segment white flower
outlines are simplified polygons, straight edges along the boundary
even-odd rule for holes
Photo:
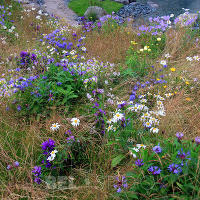
[[[169,19],[167,22],[168,25],[172,23],[171,22]]]
[[[140,144],[136,144],[136,146],[139,150],[141,148],[145,149],[146,147],[146,145]]]
[[[139,152],[139,148],[134,147],[133,149],[135,152]]]
[[[157,101],[157,105],[160,106],[164,105],[163,104],[163,102],[161,101]]]
[[[140,102],[142,103],[146,103],[147,101],[147,99],[141,99]]]
[[[167,54],[165,54],[166,59],[167,58],[171,57],[168,52]]]
[[[82,51],[86,51],[86,47],[82,47],[81,49]]]
[[[113,123],[112,122],[112,119],[110,119],[106,122],[109,124]]]
[[[172,93],[169,93],[164,95],[167,97],[169,97],[173,95]]]
[[[90,99],[93,97],[88,93],[87,94],[87,98]]]
[[[111,125],[110,124],[107,128],[108,132],[113,129],[113,126]]]
[[[154,127],[153,126],[150,130],[150,132],[157,133],[159,132],[159,129]]]
[[[42,10],[39,10],[38,13],[40,15],[42,15]]]
[[[122,119],[124,116],[122,113],[117,112],[113,118],[116,123],[117,121]]]
[[[42,20],[40,19],[42,18],[38,15],[37,17],[36,15],[36,19]]]
[[[165,60],[161,60],[160,63],[162,65],[166,65],[167,64]]]
[[[157,115],[164,116],[166,116],[165,111],[162,109],[157,111]]]
[[[73,49],[70,53],[71,55],[75,55],[76,53],[75,49],[74,51]]]
[[[81,121],[77,118],[72,118],[71,120],[71,124],[74,126],[78,126],[80,122]]]
[[[55,159],[56,155],[56,154],[58,151],[57,150],[53,150],[50,154],[50,156],[46,159],[49,161],[53,161]]]
[[[194,56],[193,59],[199,61],[200,59],[198,55],[196,56]]]
[[[174,14],[170,14],[171,19],[173,16],[174,18]]]
[[[130,155],[132,155],[134,159],[135,158],[137,157],[136,154],[135,154],[131,151],[129,151]]]
[[[144,125],[145,127],[150,128],[151,127],[151,123],[149,122],[145,122]]]
[[[144,112],[144,117],[147,118],[151,117],[150,116],[150,115],[147,111],[145,114]]]
[[[145,97],[147,95],[139,95],[138,98],[140,98],[140,99]]]
[[[58,123],[53,123],[55,124],[51,124],[53,125],[49,128],[52,129],[54,131],[58,130],[60,126]]]
[[[137,112],[138,108],[138,107],[135,103],[135,105],[128,108],[128,110],[129,110]]]
[[[140,117],[141,122],[142,121],[145,121],[146,119],[144,115]]]
[[[186,57],[187,62],[188,61],[192,61],[193,60],[192,57]]]

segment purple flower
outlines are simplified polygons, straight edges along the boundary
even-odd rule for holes
[[[23,58],[29,55],[28,52],[22,51],[21,50],[20,56]]]
[[[118,108],[121,109],[126,105],[126,102],[122,102],[124,103],[118,104]]]
[[[195,139],[196,144],[199,145],[200,143],[200,137],[198,135]]]
[[[33,176],[40,176],[41,174],[41,167],[39,166],[35,166],[33,170],[32,169],[32,173],[35,175]]]
[[[21,111],[21,106],[19,105],[17,105],[17,110],[20,111]]]
[[[187,153],[183,152],[183,149],[180,150],[182,151],[178,151],[177,157],[178,157],[182,160],[191,160],[190,156],[190,152],[188,151]]]
[[[14,167],[19,167],[19,165],[20,165],[18,161],[15,161],[13,164]]]
[[[133,101],[134,101],[136,97],[135,94],[131,94],[133,95],[130,95],[130,99],[128,100]]]
[[[51,139],[48,140],[42,143],[42,150],[45,152],[43,154],[47,155],[49,152],[50,151],[52,151],[54,149],[55,145],[55,141]]]
[[[34,180],[35,183],[40,184],[41,184],[41,180],[40,177],[36,177]]]
[[[139,159],[135,161],[135,165],[139,167],[140,167],[144,165],[143,160],[144,159]]]
[[[173,163],[169,165],[168,170],[174,174],[178,174],[178,173],[182,172],[182,170],[180,166],[176,164]]]
[[[31,59],[32,61],[36,60],[37,56],[34,54],[31,55]]]
[[[121,177],[123,178],[116,177],[117,182],[114,186],[115,189],[117,189],[117,191],[119,194],[122,190],[122,187],[127,188],[128,186],[126,178],[123,176]]]
[[[177,132],[176,135],[176,137],[179,139],[177,140],[181,140],[183,138],[184,134],[182,132]]]
[[[11,165],[7,165],[7,170],[11,170],[12,168],[12,166]]]
[[[158,154],[159,153],[163,152],[162,151],[161,147],[158,145],[154,147],[153,146],[153,151]]]
[[[58,87],[59,86],[62,85],[62,82],[57,82]]]
[[[152,173],[152,175],[159,175],[161,173],[161,169],[157,166],[152,166],[148,168],[148,171]]]

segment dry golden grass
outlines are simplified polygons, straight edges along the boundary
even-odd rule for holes
[[[166,137],[172,136],[177,132],[181,131],[185,133],[185,137],[188,139],[194,138],[196,136],[200,136],[200,119],[199,121],[200,113],[200,97],[199,99],[200,94],[198,89],[199,85],[193,92],[192,88],[189,94],[187,87],[192,87],[196,84],[193,82],[193,78],[200,78],[200,65],[199,61],[191,61],[193,62],[186,61],[186,57],[196,55],[200,55],[200,46],[198,41],[194,42],[195,41],[185,43],[183,40],[183,36],[186,34],[184,28],[179,30],[172,30],[168,32],[167,43],[165,51],[167,53],[169,52],[172,57],[170,59],[170,66],[176,67],[176,71],[168,83],[169,87],[173,87],[183,86],[181,90],[176,90],[179,92],[172,99],[167,102],[165,106],[166,110],[166,117],[163,118],[160,127],[164,132]],[[175,79],[180,79],[181,76],[185,80],[189,80],[189,85],[186,85],[184,80],[176,84]]]
[[[109,34],[99,34],[97,31],[87,34],[86,41],[86,46],[88,53],[87,57],[91,58],[94,57],[103,61],[107,61],[113,63],[123,63],[125,60],[127,51],[130,46],[130,41],[135,39],[134,38],[134,33],[127,30],[121,30],[120,28],[116,28],[114,31]]]
[[[18,199],[22,198],[35,199],[45,199],[49,196],[56,199],[71,199],[75,200],[82,199],[107,199],[109,192],[113,186],[108,179],[101,180],[97,175],[102,167],[104,170],[104,177],[109,177],[113,172],[110,167],[110,163],[103,163],[102,156],[107,155],[107,160],[112,160],[111,155],[105,153],[105,149],[99,152],[98,156],[99,158],[98,163],[93,163],[94,170],[88,174],[81,169],[75,169],[76,173],[82,177],[87,176],[91,183],[90,187],[78,187],[73,190],[69,191],[68,190],[52,194],[45,188],[34,187],[31,172],[31,168],[36,165],[34,155],[34,153],[40,149],[42,142],[47,139],[52,138],[59,144],[61,140],[65,140],[64,134],[70,127],[70,118],[54,113],[49,119],[45,119],[42,123],[34,120],[28,124],[22,119],[17,119],[13,113],[9,113],[5,111],[5,107],[0,107],[0,122],[10,127],[6,134],[7,138],[11,137],[6,142],[4,138],[0,138],[0,154],[1,158],[0,167],[6,172],[5,163],[8,164],[18,160],[20,161],[20,169],[16,177],[20,177],[21,183],[10,176],[8,182],[3,184],[1,199]],[[185,89],[182,89],[170,100],[165,103],[166,112],[166,116],[162,119],[160,127],[161,131],[164,131],[166,137],[173,135],[178,131],[183,131],[188,139],[200,135],[200,114],[199,109],[200,105],[199,92],[187,94]],[[94,57],[104,62],[108,61],[112,63],[121,63],[125,69],[126,67],[124,64],[126,53],[130,45],[130,41],[135,39],[135,33],[129,30],[123,31],[117,29],[110,34],[99,34],[96,32],[88,33],[86,43],[86,47],[88,52],[87,57],[92,58]],[[167,35],[167,44],[165,49],[165,53],[171,53],[170,61],[176,69],[177,77],[185,70],[189,71],[189,77],[192,78],[200,77],[200,68],[199,64],[194,64],[186,63],[185,57],[192,55],[200,55],[200,46],[196,45],[183,46],[182,36],[186,33],[183,28],[178,31],[169,31]],[[24,27],[23,36],[19,43],[7,46],[0,46],[0,54],[5,58],[11,54],[18,53],[23,50],[30,49],[36,44],[34,38],[38,37],[38,33],[30,29],[29,25],[32,21],[32,17],[26,17],[22,25]],[[126,80],[114,89],[115,92],[119,91],[119,96],[126,100],[129,98],[128,92],[131,91],[134,81],[130,80]],[[81,124],[76,134],[80,134],[84,132],[90,132],[92,126],[78,111],[74,114],[81,120]],[[25,157],[22,161],[17,155],[17,150],[11,147],[16,146],[15,141],[14,132],[25,132],[18,144],[24,151]],[[54,132],[49,131],[51,124],[56,122],[62,125],[61,130]],[[41,32],[49,33],[50,29],[44,25]],[[192,101],[186,101],[185,97],[190,97]],[[4,127],[0,127],[0,131],[4,132]],[[10,150],[3,149],[7,145]],[[172,81],[175,76],[173,76]]]

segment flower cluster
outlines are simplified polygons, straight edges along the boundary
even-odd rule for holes
[[[7,165],[7,170],[11,170],[14,166],[14,168],[20,167],[18,166],[20,165],[18,161],[16,161],[11,165],[12,164]]]
[[[116,177],[116,182],[117,182],[114,186],[115,189],[117,189],[117,191],[119,194],[122,190],[122,187],[125,188],[129,187],[128,186],[127,181],[125,177],[126,176],[121,176],[123,177]]]
[[[33,175],[35,176],[34,181],[35,183],[40,184],[42,181],[40,176],[41,174],[41,167],[39,166],[35,166],[33,170],[32,171]]]
[[[10,5],[6,7],[4,5],[0,5],[0,30],[6,31],[8,35],[13,36],[15,36],[17,39],[19,36],[17,32],[16,33],[16,28],[13,24],[14,21],[10,19],[12,14],[11,12],[12,6],[13,5]],[[6,44],[5,38],[3,41],[5,41],[2,43]]]
[[[154,17],[150,17],[149,20],[150,24],[151,22],[150,26],[147,26],[143,25],[138,28],[139,32],[138,35],[149,33],[151,33],[153,35],[159,35],[159,34],[164,32],[168,29],[171,28],[171,18],[175,17],[174,16],[172,13],[170,16],[165,16],[159,17],[159,16],[152,18]]]

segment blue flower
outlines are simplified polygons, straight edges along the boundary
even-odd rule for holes
[[[116,177],[117,182],[114,186],[115,189],[117,189],[117,191],[119,194],[122,190],[122,187],[127,188],[128,186],[126,178],[123,176],[121,177],[123,178]]]
[[[182,172],[182,168],[178,165],[173,163],[169,165],[168,170],[174,174],[177,174]]]
[[[153,151],[158,154],[159,153],[163,152],[162,151],[161,147],[158,145],[154,147],[153,146]]]
[[[161,173],[161,169],[157,166],[152,166],[148,168],[148,171],[152,173],[152,175],[159,175]]]
[[[55,145],[55,141],[51,139],[48,140],[42,143],[42,150],[44,151],[43,154],[47,155],[48,153],[54,149]]]
[[[143,166],[144,164],[142,159],[139,159],[135,161],[135,165],[139,167]]]
[[[177,157],[181,159],[182,160],[191,160],[190,156],[190,152],[188,151],[187,153],[183,152],[183,149],[180,150],[182,151],[178,151]]]

